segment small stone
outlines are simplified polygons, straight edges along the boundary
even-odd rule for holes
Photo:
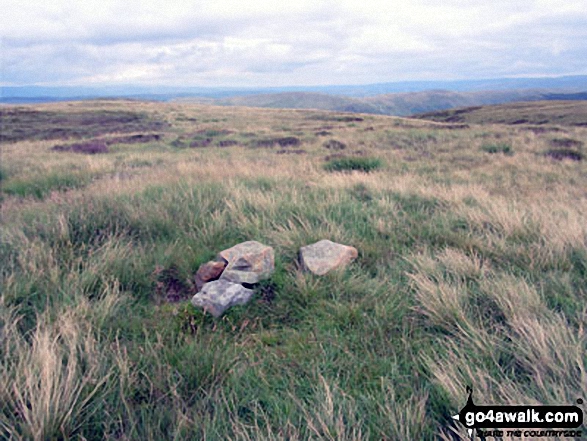
[[[322,240],[314,244],[300,248],[300,262],[303,269],[317,275],[323,275],[334,269],[345,267],[358,256],[358,252],[356,248],[340,244],[327,240]]]
[[[274,271],[274,251],[272,247],[267,246],[255,241],[248,241],[239,244],[231,248],[221,251],[217,258],[228,263],[220,278],[221,280],[225,280],[236,283],[254,284],[261,280],[269,277]]]
[[[219,279],[226,266],[226,262],[222,261],[219,262],[211,261],[201,265],[195,275],[195,280],[197,291],[200,291],[205,283]]]
[[[200,292],[192,298],[191,303],[196,307],[198,307],[211,314],[216,318],[220,317],[227,309],[233,306],[246,304],[251,298],[254,292],[253,290],[246,288],[239,284],[233,283],[226,280],[216,280],[205,284]]]

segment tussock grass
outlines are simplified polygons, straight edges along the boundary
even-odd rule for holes
[[[587,360],[584,354],[585,344],[585,309],[579,311],[573,324],[564,315],[549,308],[543,294],[537,288],[521,277],[493,270],[473,271],[475,278],[463,277],[472,268],[479,269],[474,257],[469,260],[468,271],[456,271],[461,277],[455,278],[454,271],[446,272],[446,254],[433,259],[427,255],[419,256],[414,260],[416,272],[411,275],[416,290],[417,310],[431,321],[438,329],[449,333],[452,338],[440,340],[434,356],[426,355],[423,359],[430,369],[436,382],[458,401],[461,388],[469,384],[475,384],[484,399],[491,402],[516,403],[572,402],[587,391],[585,387]],[[453,268],[462,266],[459,261]],[[463,261],[460,255],[456,260]]]
[[[382,162],[379,158],[357,157],[343,157],[330,160],[324,167],[326,171],[351,171],[355,170],[365,172],[370,172],[379,168],[382,166]]]
[[[3,313],[3,324],[0,342],[3,361],[0,366],[1,372],[0,389],[2,417],[0,428],[6,438],[42,440],[46,439],[68,437],[80,432],[98,410],[113,381],[114,371],[101,352],[99,342],[94,334],[94,326],[98,326],[111,315],[121,300],[115,286],[104,292],[100,301],[92,304],[83,299],[74,306],[62,307],[58,317],[52,319],[47,311],[39,316],[36,327],[27,335],[21,334],[18,328],[19,317],[14,309]]]
[[[465,404],[466,386],[473,386],[477,404],[570,404],[587,395],[586,287],[587,283],[587,186],[584,161],[553,161],[542,154],[551,144],[549,132],[493,125],[448,130],[426,123],[368,115],[369,132],[338,115],[315,115],[303,111],[226,108],[154,103],[93,102],[71,104],[75,116],[95,109],[141,115],[141,121],[160,121],[159,130],[169,130],[156,140],[113,131],[109,137],[132,136],[133,144],[115,144],[109,153],[91,156],[50,150],[56,142],[30,139],[2,144],[0,343],[0,436],[7,439],[276,439],[453,439],[463,432],[449,418]],[[172,284],[188,299],[194,271],[221,250],[244,240],[258,240],[276,248],[276,271],[246,307],[233,308],[217,321],[185,303],[165,303],[165,287]],[[324,238],[358,247],[360,257],[347,270],[322,277],[302,273],[296,258],[300,247]],[[357,169],[335,174],[323,169],[323,139],[313,134],[326,131],[346,144],[345,152],[354,162],[378,157],[383,165],[367,174]],[[249,148],[257,140],[289,140],[293,133],[303,144],[306,155],[283,155],[270,148]],[[516,146],[515,156],[484,154],[482,145],[493,142]],[[171,145],[178,138],[184,145],[198,137],[215,140],[191,149]],[[583,139],[586,128],[565,128],[564,139]],[[36,106],[59,114],[68,104]],[[218,148],[215,142],[231,138],[241,144]]]
[[[511,145],[505,143],[502,143],[498,144],[484,144],[481,146],[481,150],[487,153],[494,154],[498,153],[502,153],[508,155],[513,155],[513,151],[511,147]]]

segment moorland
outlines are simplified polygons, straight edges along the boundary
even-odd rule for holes
[[[14,440],[159,440],[163,439],[274,440],[459,439],[467,434],[451,417],[464,406],[470,385],[477,404],[572,404],[587,397],[587,135],[585,102],[563,105],[542,117],[546,103],[529,103],[522,109],[510,106],[462,111],[457,121],[449,114],[421,119],[310,110],[261,109],[121,100],[97,100],[1,107],[1,151],[0,438]],[[215,319],[190,305],[196,269],[219,251],[246,240],[257,240],[276,249],[276,269],[272,277],[257,286],[254,300]],[[356,247],[360,257],[346,269],[318,277],[300,270],[298,248],[324,238]]]

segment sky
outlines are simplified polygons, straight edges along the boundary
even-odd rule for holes
[[[300,0],[290,1],[268,0],[173,0],[169,2],[149,0],[3,0],[0,9],[0,81],[1,85],[92,86],[114,85],[232,87],[264,87],[365,84],[417,80],[446,80],[515,77],[533,77],[587,74],[587,0]]]

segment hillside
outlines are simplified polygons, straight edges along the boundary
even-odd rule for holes
[[[438,81],[406,81],[370,84],[319,86],[259,87],[238,88],[234,87],[207,87],[148,85],[139,86],[135,84],[102,86],[16,86],[0,85],[0,102],[18,103],[73,100],[72,99],[118,98],[122,97],[165,101],[180,98],[203,98],[220,99],[240,96],[278,94],[295,92],[325,94],[336,96],[362,98],[395,93],[424,92],[432,90],[444,90],[456,92],[531,90],[553,90],[566,94],[587,91],[587,75],[571,76],[532,78],[503,78]]]
[[[556,94],[548,90],[509,90],[462,92],[458,92],[442,90],[433,90],[429,91],[387,94],[361,98],[337,96],[320,93],[296,92],[251,95],[204,101],[220,105],[271,108],[317,109],[324,110],[403,116],[432,111],[469,106],[478,106],[519,101],[547,100],[552,97],[559,100],[567,97],[571,100],[584,97],[580,94]],[[186,99],[190,101],[200,101],[192,99]]]
[[[584,303],[587,296],[587,127],[578,125],[585,103],[535,103],[548,111],[549,121],[542,124],[474,124],[313,110],[266,109],[155,102],[96,100],[0,107],[0,440],[337,440],[345,441],[470,439],[462,425],[451,418],[467,404],[467,388],[472,386],[476,403],[486,405],[582,405],[578,398],[587,399],[587,317]],[[247,285],[254,291],[249,303],[232,307],[218,319],[189,302],[198,290],[198,270],[222,251],[246,241],[257,241],[274,249],[274,268],[268,279]],[[346,267],[320,275],[307,271],[300,259],[300,249],[325,239],[357,248],[358,254]],[[504,122],[517,117],[508,105],[502,108]]]
[[[379,113],[377,107],[366,102],[362,99],[331,95],[322,93],[300,92],[291,92],[289,93],[264,94],[241,96],[223,99],[213,101],[214,104],[227,106],[242,106],[268,108],[314,109],[351,112],[366,113]]]
[[[536,125],[553,124],[571,126],[587,126],[587,100],[581,101],[546,101],[513,103],[501,105],[467,107],[441,111],[418,114],[413,116],[415,118],[441,122],[488,124],[532,124]]]

